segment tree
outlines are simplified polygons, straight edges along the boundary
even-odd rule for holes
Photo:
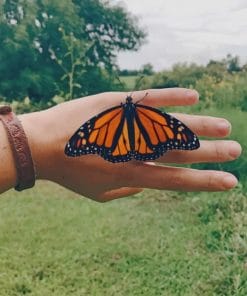
[[[145,75],[153,75],[154,73],[153,65],[149,63],[145,64],[141,67],[140,72],[144,74]]]
[[[114,72],[116,65],[116,54],[122,50],[138,50],[145,37],[145,33],[138,27],[136,19],[132,16],[121,6],[115,5],[108,1],[94,0],[81,1],[77,0],[50,0],[1,0],[0,17],[0,96],[9,101],[17,98],[21,99],[27,96],[33,101],[48,101],[56,94],[71,98],[87,94],[106,90],[112,87]]]
[[[210,76],[216,77],[215,78],[217,82],[221,82],[224,78],[227,72],[228,71],[227,66],[224,60],[219,61],[211,60],[210,60],[206,67],[205,72],[206,73]]]
[[[225,60],[227,67],[229,73],[237,72],[241,71],[240,63],[239,58],[238,56],[234,56],[234,57],[230,54],[228,54],[226,60]]]

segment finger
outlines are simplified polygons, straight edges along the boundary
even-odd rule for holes
[[[171,115],[180,120],[190,128],[195,133],[200,136],[215,137],[224,137],[230,134],[231,130],[231,126],[230,122],[223,118],[212,117],[208,116],[192,115],[177,113],[172,113]]]
[[[128,172],[125,177],[125,179],[127,186],[134,187],[141,187],[155,189],[165,190],[188,191],[221,191],[228,190],[236,186],[237,182],[236,177],[229,173],[218,171],[211,171],[199,170],[184,168],[170,167],[149,165],[142,162],[141,164],[133,166]]]
[[[167,153],[163,156],[158,159],[158,162],[175,163],[179,164],[180,163],[186,164],[187,163],[193,163],[216,162],[221,162],[230,161],[236,159],[241,153],[241,148],[240,144],[234,141],[208,141],[200,141],[200,148],[196,150],[191,151],[179,150],[167,151]]]
[[[116,189],[109,191],[106,192],[99,196],[98,196],[97,200],[101,202],[104,202],[112,200],[129,196],[142,192],[144,190],[141,188],[137,188],[121,187],[123,188]]]
[[[125,103],[127,95],[131,95],[135,103],[141,100],[141,104],[153,106],[172,106],[191,105],[197,103],[199,99],[199,95],[197,91],[185,88],[167,88],[165,89],[152,89],[137,91],[133,91],[132,93],[114,92],[107,93],[103,93],[99,95],[88,97],[89,98],[99,100],[100,106],[113,106],[120,103]]]
[[[132,96],[135,102],[142,99],[141,103],[146,105],[159,107],[160,106],[172,106],[191,105],[196,104],[199,100],[199,95],[197,91],[195,90],[184,88],[166,88],[164,89],[155,89],[145,90],[133,92]]]

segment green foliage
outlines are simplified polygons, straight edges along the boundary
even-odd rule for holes
[[[122,77],[132,77],[140,75],[144,75],[149,76],[154,74],[154,72],[153,65],[150,63],[148,63],[141,66],[140,69],[136,69],[132,70],[128,69],[121,69],[123,70],[118,69],[118,75]]]
[[[195,82],[203,76],[203,67],[195,64],[193,64],[189,65],[185,63],[183,64],[175,64],[172,69],[171,71],[165,71],[158,73],[154,75],[152,83],[152,87],[159,88],[161,88],[165,87],[165,88],[182,86],[185,87],[190,87],[195,84]]]
[[[119,87],[115,81],[116,53],[122,50],[137,50],[143,41],[145,34],[138,26],[135,18],[128,13],[124,8],[107,1],[96,0],[84,1],[74,1],[57,0],[53,1],[41,0],[30,1],[26,0],[3,0],[0,12],[0,96],[5,101],[20,100],[29,97],[32,103],[47,102],[57,94],[67,99],[104,91]]]
[[[118,69],[119,76],[124,76],[122,77],[129,76],[127,77],[135,76],[139,74],[140,70],[133,69],[135,70],[124,69],[122,70]]]
[[[240,67],[239,62],[239,58],[228,55],[227,58],[220,61],[215,61],[211,60],[206,66],[200,66],[196,64],[189,64],[185,63],[181,64],[177,64],[173,66],[172,70],[168,71],[164,71],[157,73],[151,77],[153,79],[143,80],[141,85],[143,88],[181,87],[194,88],[200,93],[200,98],[201,102],[198,106],[198,110],[203,110],[210,107],[222,109],[229,108],[236,108],[245,111],[247,108],[247,76],[246,65]]]
[[[231,194],[228,199],[210,200],[198,214],[199,217],[202,223],[206,224],[207,231],[204,236],[206,249],[213,253],[217,253],[221,256],[223,260],[227,261],[231,264],[235,264],[238,262],[244,266],[246,263],[246,250],[247,245],[246,242],[247,238],[246,233],[246,213],[247,207],[246,197],[236,190],[235,194]],[[214,290],[217,295],[241,295],[246,287],[245,282],[242,277],[231,272],[226,278],[216,282],[217,286]],[[245,272],[243,269],[243,275]]]

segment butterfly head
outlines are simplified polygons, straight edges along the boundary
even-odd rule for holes
[[[132,103],[133,101],[132,97],[129,95],[126,97],[126,101],[127,105],[128,103]]]

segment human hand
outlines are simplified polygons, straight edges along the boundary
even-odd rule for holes
[[[126,93],[109,92],[87,97],[63,103],[44,111],[21,116],[24,128],[28,136],[37,170],[37,177],[41,179],[47,179],[58,183],[80,194],[101,202],[134,194],[140,192],[144,188],[161,189],[182,191],[221,191],[231,189],[237,184],[237,180],[232,174],[220,171],[199,170],[166,165],[172,163],[182,164],[206,162],[222,162],[232,160],[238,157],[241,152],[241,147],[237,142],[228,140],[200,140],[201,146],[198,150],[188,151],[177,150],[168,152],[154,163],[131,161],[127,163],[109,163],[97,155],[89,155],[73,158],[67,157],[64,153],[64,147],[70,137],[84,122],[103,111],[126,101]],[[198,95],[196,91],[180,88],[138,91],[132,94],[134,102],[143,98],[146,93],[149,94],[143,99],[142,104],[158,107],[166,106],[192,105],[198,102]],[[187,125],[197,136],[216,137],[222,138],[230,134],[231,127],[230,123],[226,119],[182,114],[172,114]]]

